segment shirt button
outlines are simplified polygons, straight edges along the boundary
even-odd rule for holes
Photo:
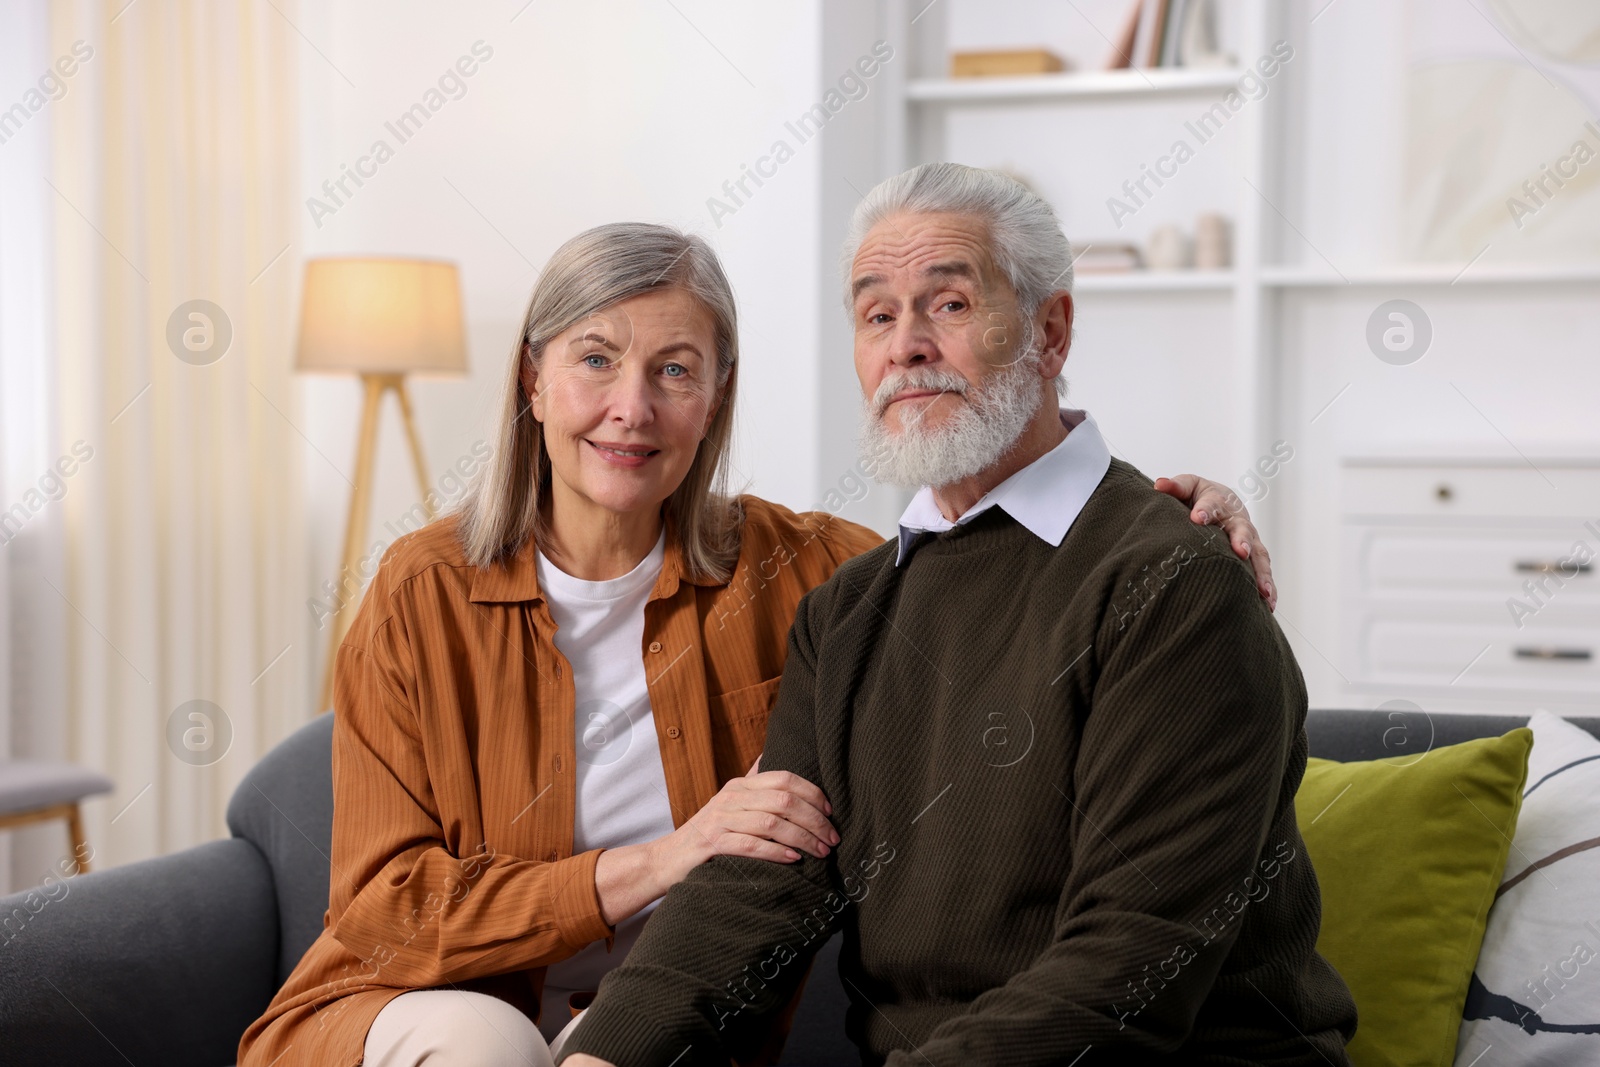
[[[557,858],[558,853],[554,850],[550,850],[547,857],[548,861],[554,862]]]
[[[677,726],[669,726],[666,732],[669,737],[675,739],[679,737],[681,732]]]
[[[649,644],[648,648],[651,653],[661,653],[663,646],[659,641],[653,641]]]

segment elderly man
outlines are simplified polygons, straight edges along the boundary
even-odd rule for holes
[[[824,860],[807,856],[790,865],[720,856],[674,887],[560,1052],[567,1067],[721,1064],[756,1047],[828,935],[843,930],[842,975],[852,1000],[846,1028],[869,1064],[1002,1065],[1125,1063],[1344,1065],[1357,1014],[1346,985],[1315,949],[1321,900],[1291,804],[1306,762],[1305,692],[1298,666],[1242,563],[1133,467],[1112,458],[1091,416],[1057,407],[1073,326],[1070,249],[1049,206],[1009,178],[951,164],[927,164],[880,184],[856,209],[847,263],[856,366],[867,400],[865,446],[884,480],[922,487],[901,518],[899,539],[850,561],[800,603],[761,764],[814,781],[828,796],[841,841]]]

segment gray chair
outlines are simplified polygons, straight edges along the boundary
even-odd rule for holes
[[[17,828],[42,821],[61,819],[66,821],[70,846],[77,873],[87,872],[90,854],[82,826],[80,804],[88,797],[109,792],[115,787],[113,781],[101,773],[68,762],[33,760],[0,761],[0,830]]]
[[[228,808],[231,837],[176,854],[70,879],[56,900],[22,892],[0,900],[0,1046],[6,1061],[33,1065],[211,1067],[233,1063],[239,1037],[260,1012],[321,928],[327,903],[332,812],[330,753],[332,717],[326,714],[302,728],[272,751],[243,779]],[[1513,716],[1450,716],[1381,711],[1312,711],[1307,726],[1312,754],[1338,760],[1362,760],[1417,752],[1523,726],[1527,719]],[[818,954],[782,1062],[822,1067],[859,1064],[859,1055],[841,1031],[847,999],[836,971],[840,939],[835,938]],[[1600,717],[1571,720],[1600,737]]]

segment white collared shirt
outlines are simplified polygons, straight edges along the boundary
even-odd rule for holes
[[[1050,451],[1002,481],[953,522],[942,515],[930,487],[921,487],[899,519],[899,543],[897,566],[904,564],[910,545],[921,532],[941,532],[970,521],[995,505],[1038,537],[1057,548],[1109,468],[1110,452],[1092,416],[1079,409],[1060,409],[1061,420],[1069,431],[1067,437]]]

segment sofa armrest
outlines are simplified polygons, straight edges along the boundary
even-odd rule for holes
[[[242,1031],[264,1010],[276,989],[277,913],[271,872],[259,850],[238,838],[212,842],[168,856],[77,877],[0,899],[0,1026],[7,1062],[74,1065],[187,1065],[209,1067],[233,1063]]]

